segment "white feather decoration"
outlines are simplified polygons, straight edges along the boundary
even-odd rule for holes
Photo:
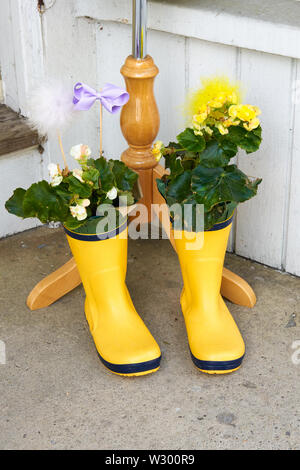
[[[31,94],[29,98],[29,123],[42,136],[60,132],[70,123],[74,114],[73,95],[73,89],[60,82],[50,81],[37,86]]]

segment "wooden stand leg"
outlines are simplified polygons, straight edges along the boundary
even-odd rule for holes
[[[73,258],[60,268],[45,278],[37,284],[28,297],[27,301],[27,305],[32,311],[44,308],[49,306],[62,297],[77,287],[81,284],[81,280],[74,258]]]

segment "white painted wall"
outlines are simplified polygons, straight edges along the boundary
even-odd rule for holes
[[[300,167],[300,100],[292,99],[296,81],[300,79],[300,3],[295,0],[272,0],[245,2],[238,0],[152,0],[149,4],[149,52],[154,58],[161,72],[156,82],[156,93],[161,115],[160,138],[165,141],[172,140],[184,125],[182,105],[186,91],[198,84],[201,76],[220,72],[242,80],[248,90],[247,100],[261,106],[263,114],[264,141],[260,151],[250,157],[242,153],[237,158],[239,166],[250,175],[264,177],[258,197],[239,207],[230,248],[239,254],[300,276],[300,191],[299,187]],[[123,82],[119,70],[131,48],[131,0],[46,0],[47,11],[41,16],[36,12],[36,0],[2,0],[0,5],[0,57],[7,103],[26,112],[26,92],[33,80],[44,75],[61,77],[73,83],[81,80],[99,89],[107,80],[122,86]],[[95,154],[98,150],[98,112],[96,108],[81,116],[64,137],[66,149],[79,142],[89,143]],[[118,158],[126,146],[120,131],[118,118],[104,115],[104,146],[108,156]],[[41,163],[42,173],[49,160],[58,161],[60,157],[57,143],[51,140]],[[7,34],[14,36],[14,46],[1,47],[4,21]],[[11,25],[21,20],[23,36],[16,38]],[[20,43],[23,56],[19,58]],[[19,4],[19,15],[15,12]]]
[[[0,238],[9,235],[29,229],[41,225],[37,219],[31,219],[23,220],[8,213],[4,208],[5,203],[12,194],[16,187],[24,187],[24,182],[32,183],[38,181],[42,178],[42,173],[41,156],[36,149],[28,149],[27,151],[10,154],[9,157],[4,156],[0,157],[0,203],[1,213],[0,220]]]

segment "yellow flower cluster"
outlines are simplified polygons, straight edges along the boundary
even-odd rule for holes
[[[157,141],[154,145],[152,151],[152,153],[155,158],[157,162],[159,162],[163,156],[164,145],[162,141]]]
[[[230,83],[229,79],[225,77],[216,77],[202,80],[203,87],[192,94],[189,99],[188,104],[188,109],[189,113],[192,117],[192,123],[193,129],[196,135],[203,135],[203,131],[212,136],[214,126],[216,127],[222,135],[228,134],[228,128],[231,126],[238,126],[242,122],[244,128],[250,131],[258,127],[260,122],[257,116],[261,113],[260,108],[245,104],[240,104],[241,98],[241,93],[239,83]]]
[[[257,116],[261,114],[261,110],[258,107],[246,104],[241,104],[237,105],[233,105],[229,108],[228,112],[230,117],[229,119],[233,119],[235,123],[236,122],[243,121],[243,127],[249,131],[257,128],[260,124],[260,121]]]

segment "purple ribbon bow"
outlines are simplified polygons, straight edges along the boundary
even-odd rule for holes
[[[74,105],[74,109],[79,111],[84,110],[88,110],[92,107],[96,100],[100,100],[100,101],[106,110],[113,114],[119,112],[122,107],[129,101],[129,94],[125,90],[118,87],[114,85],[109,83],[105,84],[101,92],[98,92],[92,88],[85,84],[81,83],[77,83],[74,88],[74,96],[73,101]]]

